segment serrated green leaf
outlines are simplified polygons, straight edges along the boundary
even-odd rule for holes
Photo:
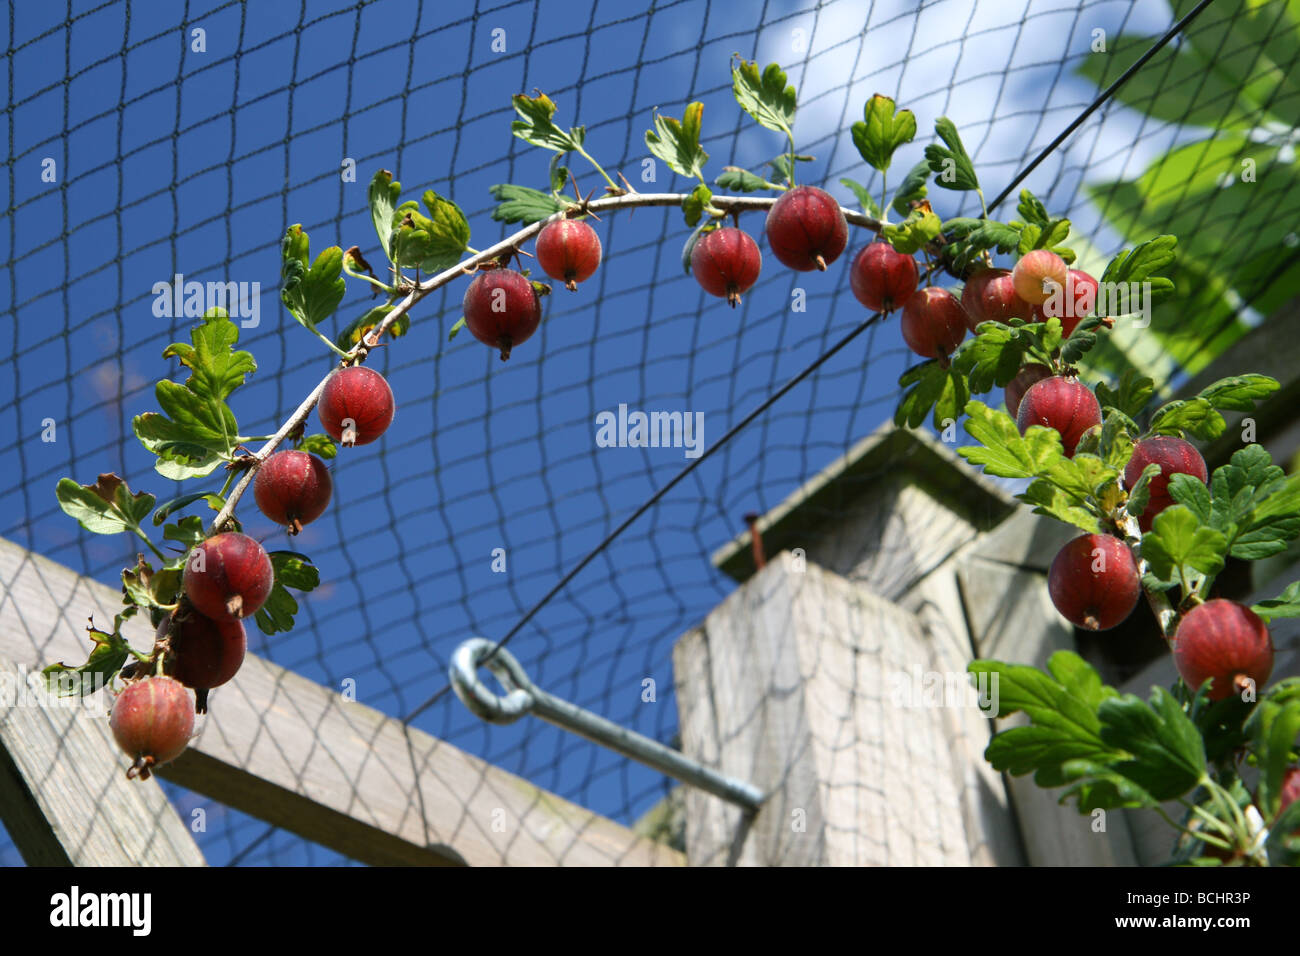
[[[233,348],[239,340],[239,327],[229,320],[223,310],[213,308],[204,315],[202,324],[192,327],[190,333],[192,344],[172,343],[163,350],[163,358],[175,357],[191,372],[183,385],[201,398],[220,402],[225,400],[233,390],[244,383],[248,374],[255,372],[257,367],[251,353]]]
[[[948,370],[941,368],[937,360],[930,360],[906,370],[898,382],[902,386],[912,386],[904,395],[895,413],[894,420],[897,426],[918,427],[923,423],[947,388]]]
[[[374,227],[379,238],[381,247],[388,251],[388,241],[392,226],[393,214],[398,204],[400,196],[400,183],[393,181],[391,172],[381,169],[373,176],[368,188],[368,202]]]
[[[722,188],[746,193],[767,190],[779,190],[780,187],[749,171],[736,166],[726,166],[720,176],[715,180],[715,184]]]
[[[707,186],[702,183],[696,186],[692,192],[683,198],[682,205],[687,225],[693,227],[698,224],[704,214],[705,209],[710,205],[713,195]]]
[[[1025,337],[1017,335],[1011,327],[995,322],[984,322],[977,326],[975,338],[966,342],[953,357],[953,367],[969,378],[970,392],[981,395],[996,386],[1004,386],[1014,378],[1024,363],[1025,351],[1029,343]]]
[[[1090,533],[1099,533],[1101,529],[1099,521],[1094,513],[1077,503],[1075,498],[1044,478],[1038,478],[1033,481],[1025,491],[1016,496],[1034,507],[1034,513],[1050,516]]]
[[[1146,466],[1138,479],[1128,493],[1128,501],[1125,509],[1128,514],[1135,517],[1140,516],[1144,513],[1150,501],[1150,491],[1149,484],[1152,479],[1161,473],[1160,465],[1153,463]]]
[[[891,202],[891,206],[898,215],[906,217],[911,213],[911,202],[920,202],[927,194],[927,184],[930,174],[930,168],[927,160],[921,160],[911,168],[898,188]]]
[[[1029,189],[1023,189],[1019,196],[1017,211],[1026,223],[1032,223],[1044,228],[1050,221],[1050,218],[1044,205]]]
[[[333,460],[337,454],[337,447],[334,441],[328,434],[315,434],[305,437],[298,445],[298,449],[316,455],[325,460]]]
[[[1212,440],[1220,436],[1226,429],[1226,423],[1222,415],[1204,398],[1197,397],[1192,399],[1171,401],[1157,410],[1151,421],[1150,432],[1154,434],[1181,436],[1189,435],[1205,440]]]
[[[786,75],[776,63],[769,64],[760,75],[757,64],[737,57],[738,62],[732,64],[733,93],[738,104],[763,127],[791,136],[796,109],[796,89],[788,84]]]
[[[512,96],[512,105],[521,119],[512,122],[511,129],[515,136],[533,145],[562,153],[575,149],[582,144],[585,138],[585,128],[580,126],[566,131],[555,125],[553,117],[557,109],[556,104],[544,94],[539,93],[534,98],[521,93]]]
[[[1141,553],[1153,573],[1161,580],[1172,581],[1181,569],[1190,568],[1208,575],[1215,575],[1222,569],[1227,551],[1227,540],[1221,532],[1200,525],[1191,510],[1182,505],[1172,505],[1155,517],[1152,527],[1142,538]]]
[[[187,552],[205,539],[206,535],[202,519],[197,516],[186,516],[179,519],[177,523],[165,525],[163,535],[165,540],[174,541],[181,545]]]
[[[1132,755],[1129,759],[1108,762],[1110,769],[1135,782],[1161,802],[1184,795],[1204,778],[1207,769],[1201,734],[1174,698],[1162,688],[1154,687],[1148,703],[1131,694],[1102,701],[1098,709],[1102,741],[1113,749]]]
[[[930,169],[935,175],[935,184],[948,189],[962,191],[979,189],[979,183],[971,160],[962,143],[955,124],[946,117],[939,117],[935,123],[936,132],[947,148],[932,144],[926,147],[925,154]]]
[[[152,523],[156,526],[162,526],[166,519],[174,513],[187,506],[199,500],[205,500],[213,510],[219,510],[225,501],[219,495],[207,492],[198,492],[183,495],[172,499],[159,506],[153,515]]]
[[[940,235],[942,224],[938,216],[931,211],[923,209],[914,209],[902,223],[886,225],[882,230],[881,234],[896,250],[905,254],[913,254]]]
[[[682,121],[656,112],[654,116],[654,129],[645,132],[645,142],[652,153],[663,161],[676,173],[691,178],[702,178],[704,165],[709,157],[700,145],[701,126],[703,106],[702,102],[692,102],[686,107]]]
[[[1295,699],[1280,701],[1269,695],[1260,700],[1244,728],[1251,738],[1253,751],[1260,771],[1256,797],[1258,806],[1267,821],[1277,815],[1284,776],[1293,762],[1292,754],[1298,749],[1297,739],[1300,734],[1300,700]]]
[[[349,351],[358,344],[363,336],[380,324],[384,317],[394,309],[393,305],[382,305],[374,307],[358,318],[354,320],[336,337],[335,344],[345,351]],[[395,338],[405,335],[410,325],[409,315],[405,313],[393,321],[385,332]]]
[[[1161,270],[1173,262],[1178,238],[1171,235],[1163,235],[1140,244],[1132,250],[1123,250],[1109,262],[1100,280],[1100,284],[1141,282],[1151,279]],[[1172,290],[1172,282],[1166,279],[1168,286]]]
[[[1270,621],[1276,618],[1289,618],[1300,617],[1300,580],[1289,585],[1277,598],[1265,600],[1252,606],[1252,611],[1265,620]]]
[[[1080,759],[1102,764],[1124,756],[1102,741],[1097,709],[1116,692],[1102,685],[1096,671],[1075,653],[1057,650],[1048,661],[1048,674],[1031,667],[986,660],[974,660],[967,668],[973,674],[997,675],[996,699],[999,719],[1021,711],[1031,720],[1030,726],[1011,728],[995,735],[984,754],[995,769],[1019,776],[1032,772],[1040,786],[1058,786],[1069,781],[1061,768],[1066,762]]]
[[[255,620],[260,630],[269,636],[279,631],[291,631],[294,625],[294,618],[298,611],[298,601],[287,591],[289,587],[302,591],[310,591],[319,585],[319,572],[305,555],[288,551],[273,551],[268,554],[275,573],[275,582],[266,602],[256,613]]]
[[[110,633],[97,630],[91,626],[88,630],[93,646],[85,663],[74,667],[59,662],[46,667],[42,671],[48,690],[57,696],[86,695],[102,688],[124,665],[132,652],[130,646],[120,632],[122,622],[137,612],[134,606],[115,616],[114,630]]]
[[[958,453],[973,465],[982,465],[988,474],[1010,478],[1031,478],[1044,474],[1056,461],[1064,459],[1064,452],[1056,431],[1038,426],[1031,426],[1025,436],[1021,436],[1015,423],[1005,412],[995,411],[979,401],[971,401],[966,408],[967,418],[965,429],[981,446],[959,448]]]
[[[1257,402],[1280,388],[1280,382],[1270,377],[1258,374],[1246,374],[1220,379],[1200,391],[1199,397],[1207,402],[1214,408],[1220,410],[1253,411]]]
[[[882,172],[888,169],[894,153],[899,147],[913,139],[917,128],[915,117],[910,110],[896,110],[894,99],[875,93],[864,106],[864,120],[852,124],[851,133],[854,144],[865,161]]]
[[[298,223],[288,228],[282,241],[281,300],[298,322],[313,331],[319,323],[334,313],[345,294],[346,286],[342,278],[343,250],[336,245],[323,250],[311,265],[307,265],[309,238]]]
[[[75,519],[88,531],[101,534],[113,534],[136,529],[153,508],[156,500],[153,495],[143,492],[132,494],[124,480],[112,473],[100,474],[95,485],[81,485],[69,477],[60,479],[56,487],[56,497],[62,510]]]
[[[865,186],[853,180],[846,178],[841,178],[839,182],[854,193],[859,202],[860,206],[867,215],[877,218],[881,218],[881,211],[879,206]]]
[[[1113,390],[1104,383],[1098,383],[1096,390],[1099,401],[1103,406],[1111,406],[1122,412],[1131,419],[1135,419],[1141,414],[1154,391],[1154,381],[1131,368],[1124,371],[1120,380],[1118,390]]]
[[[496,184],[489,188],[490,194],[501,202],[492,211],[492,219],[500,222],[529,224],[546,219],[566,209],[567,205],[551,194],[525,187],[512,184]]]

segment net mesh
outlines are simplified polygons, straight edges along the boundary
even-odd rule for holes
[[[799,91],[800,177],[853,204],[840,176],[882,190],[848,133],[870,94],[883,91],[916,113],[922,134],[894,160],[893,183],[919,158],[936,116],[955,118],[991,197],[1192,4],[931,2],[730,5],[709,0],[626,3],[132,3],[11,3],[6,24],[7,228],[0,229],[7,354],[0,358],[0,422],[16,440],[0,445],[0,536],[113,586],[137,548],[125,538],[88,535],[58,510],[55,480],[113,471],[163,500],[177,493],[131,434],[130,417],[153,408],[152,383],[172,369],[159,356],[194,320],[155,316],[153,284],[172,280],[260,282],[260,321],[240,334],[260,367],[231,403],[247,435],[271,434],[329,367],[329,357],[278,305],[279,236],[300,221],[318,250],[336,242],[382,261],[366,207],[366,184],[375,168],[392,169],[407,199],[431,187],[463,207],[481,249],[513,230],[490,220],[492,183],[544,184],[549,156],[509,136],[510,94],[540,87],[560,105],[559,122],[587,126],[586,149],[645,191],[690,188],[648,155],[643,136],[656,109],[679,116],[685,102],[702,99],[710,180],[727,164],[757,168],[785,145],[744,117],[730,95],[729,55],[781,62]],[[344,452],[334,461],[335,505],[291,545],[316,560],[324,583],[304,601],[296,630],[269,639],[250,628],[250,650],[333,689],[353,680],[359,701],[402,719],[437,694],[413,725],[614,820],[629,824],[663,798],[673,781],[536,719],[504,727],[483,724],[446,691],[448,655],[468,636],[501,637],[618,523],[691,462],[690,448],[599,448],[594,416],[620,408],[704,414],[703,448],[863,321],[848,288],[848,253],[826,275],[789,273],[768,255],[763,276],[736,311],[703,295],[681,266],[681,212],[643,208],[599,223],[605,264],[575,295],[556,287],[539,332],[504,364],[467,335],[448,342],[465,284],[447,285],[417,308],[410,333],[371,356],[397,395],[398,416],[380,444]],[[1093,273],[1121,247],[1166,231],[1184,238],[1176,281],[1193,291],[1154,314],[1153,336],[1128,341],[1124,359],[1172,386],[1300,290],[1294,132],[1300,107],[1294,13],[1283,0],[1241,3],[1217,3],[1039,165],[1024,183],[1088,240],[1071,242]],[[908,353],[893,321],[875,324],[754,421],[611,544],[512,639],[509,647],[539,686],[664,743],[675,739],[672,645],[735,588],[709,556],[742,529],[745,512],[766,512],[893,414]],[[200,846],[213,864],[337,864],[339,855],[169,783],[178,809],[209,808]],[[979,214],[974,195],[931,190],[942,216]],[[240,510],[248,532],[279,547],[290,546],[249,504]],[[372,303],[358,282],[338,313],[347,322]],[[580,158],[570,157],[584,190],[599,183]],[[344,161],[356,162],[356,182],[340,177]]]

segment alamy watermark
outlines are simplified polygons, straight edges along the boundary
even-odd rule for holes
[[[160,318],[193,317],[200,318],[212,309],[223,309],[230,318],[239,318],[241,328],[256,328],[260,323],[260,282],[200,282],[196,280],[186,281],[183,274],[177,273],[170,282],[160,281],[155,283],[151,290],[155,297],[152,309],[154,316]]]
[[[596,445],[601,448],[620,447],[682,448],[687,459],[697,458],[702,454],[704,443],[704,412],[654,411],[648,412],[637,410],[629,412],[627,404],[619,404],[617,413],[607,410],[596,414]]]
[[[974,676],[966,671],[953,672],[925,671],[918,665],[907,671],[893,671],[888,674],[889,700],[893,706],[906,709],[923,708],[978,708],[988,719],[997,716],[999,709],[999,673],[981,672]]]

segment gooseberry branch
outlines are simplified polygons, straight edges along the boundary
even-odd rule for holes
[[[512,253],[551,222],[560,220],[573,213],[603,212],[642,207],[680,207],[687,195],[674,193],[645,193],[631,192],[574,204],[568,209],[528,225],[486,249],[418,284],[407,282],[401,286],[408,294],[342,358],[342,365],[362,363],[388,329],[425,297],[438,289],[475,271],[482,265]],[[228,524],[238,503],[252,481],[259,466],[291,434],[305,422],[318,401],[330,376],[326,375],[307,396],[289,418],[255,453],[208,529],[208,534],[218,533]],[[712,205],[728,214],[769,209],[779,197],[718,195],[713,197]],[[873,217],[843,208],[841,212],[849,223],[879,233],[886,224]]]

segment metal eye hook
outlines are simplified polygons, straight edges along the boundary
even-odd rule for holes
[[[472,638],[461,644],[452,655],[449,668],[451,684],[456,694],[472,713],[489,722],[508,724],[529,713],[686,783],[693,785],[754,813],[764,802],[764,793],[752,784],[723,774],[660,743],[550,694],[533,684],[517,660],[504,647],[488,658],[496,644],[483,638]],[[503,698],[489,690],[478,677],[478,668],[485,663],[508,693]]]
[[[487,661],[488,656],[496,644],[490,640],[475,637],[462,643],[452,655],[449,668],[453,690],[469,710],[481,719],[498,724],[511,724],[534,708],[536,701],[533,684],[519,663],[507,649],[501,648]],[[488,668],[508,693],[503,697],[493,692],[478,676],[479,668],[486,659]]]

